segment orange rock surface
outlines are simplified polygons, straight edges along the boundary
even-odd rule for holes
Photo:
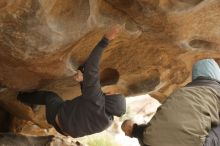
[[[90,52],[106,31],[111,25],[118,24],[124,25],[123,31],[118,38],[112,41],[105,51],[102,58],[100,66],[101,81],[103,85],[103,90],[106,91],[112,90],[116,92],[121,92],[128,96],[148,93],[161,102],[176,88],[184,85],[191,80],[191,68],[194,62],[203,58],[215,58],[217,61],[220,57],[220,52],[219,48],[220,42],[220,0],[214,0],[207,1],[201,0],[114,0],[46,0],[0,0],[0,86],[8,88],[0,93],[0,106],[12,115],[23,119],[30,120],[43,127],[48,127],[43,114],[43,107],[36,114],[28,107],[16,101],[15,97],[17,92],[21,90],[46,89],[55,91],[65,99],[70,99],[80,94],[79,86],[72,78],[78,66],[85,61]]]

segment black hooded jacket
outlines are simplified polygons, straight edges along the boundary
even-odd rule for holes
[[[111,125],[113,120],[113,116],[117,116],[119,117],[123,115],[126,110],[126,106],[125,99],[122,95],[118,94],[114,95],[106,95],[102,92],[100,82],[99,73],[99,61],[104,48],[108,45],[108,40],[104,37],[96,46],[93,50],[90,55],[81,69],[83,70],[83,76],[84,80],[81,84],[81,89],[82,95],[73,99],[74,100],[68,100],[64,102],[59,110],[58,114],[58,118],[61,125],[62,130],[66,133],[73,137],[80,137],[103,131]]]

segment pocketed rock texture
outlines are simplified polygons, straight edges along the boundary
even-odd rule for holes
[[[55,91],[65,99],[70,99],[80,94],[79,85],[72,78],[78,66],[83,63],[93,48],[110,26],[116,24],[120,24],[124,26],[123,31],[117,39],[113,40],[105,50],[100,65],[101,82],[103,86],[103,91],[110,91],[121,92],[128,96],[150,93],[155,98],[162,102],[173,90],[180,86],[184,85],[191,80],[191,68],[193,63],[199,59],[208,58],[215,58],[217,61],[220,57],[219,45],[220,45],[220,0],[113,0],[64,0],[0,0],[0,85],[2,89],[0,95],[0,105],[2,109],[0,116],[3,121],[11,121],[7,129],[14,132],[21,132],[24,127],[28,125],[27,121],[31,121],[42,128],[48,128],[44,114],[44,107],[40,107],[37,111],[33,111],[27,106],[17,101],[16,98],[17,91],[27,91],[35,89],[46,89]],[[18,128],[15,124],[24,121],[23,128]],[[24,133],[33,132],[33,128],[28,127]]]
[[[78,142],[74,142],[67,138],[62,137],[62,139],[59,137],[55,137],[51,135],[47,136],[26,136],[18,134],[6,133],[8,134],[2,133],[0,133],[0,144],[4,146],[39,146],[85,146]]]

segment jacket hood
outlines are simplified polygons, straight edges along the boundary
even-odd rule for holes
[[[123,115],[124,113],[125,115],[126,109],[126,101],[124,96],[120,94],[114,94],[112,95],[106,95],[105,98],[105,107],[107,112],[115,116],[118,116],[119,117]]]
[[[194,80],[199,77],[202,76],[202,77],[206,77],[220,81],[220,69],[218,65],[215,61],[214,59],[202,59],[204,60],[200,60],[194,64],[192,71],[192,80]]]

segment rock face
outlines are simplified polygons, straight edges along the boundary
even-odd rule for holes
[[[118,24],[124,25],[123,33],[106,48],[101,61],[101,67],[100,71],[102,83],[104,85],[103,90],[107,91],[112,90],[116,92],[121,92],[128,96],[140,94],[149,93],[161,102],[176,88],[185,84],[190,81],[191,69],[193,63],[197,60],[204,58],[211,58],[220,59],[220,53],[219,47],[220,43],[220,0],[215,0],[145,0],[75,0],[0,0],[0,86],[9,88],[0,94],[0,104],[3,109],[13,115],[22,119],[31,120],[44,128],[48,126],[43,115],[43,109],[34,114],[27,106],[18,103],[15,99],[17,90],[47,89],[55,91],[65,99],[69,99],[80,94],[79,87],[77,83],[73,81],[72,76],[80,64],[84,62],[86,58],[109,26],[117,23]]]
[[[2,134],[1,132],[0,137],[1,135],[0,141],[1,145],[9,146],[12,145],[17,145],[28,146],[32,145],[41,146],[45,146],[49,145],[49,144],[52,140],[53,136],[37,137],[26,137],[21,135],[9,134]]]
[[[39,137],[33,136],[27,136],[16,134],[9,133],[5,134],[6,133],[0,133],[0,144],[6,146],[18,145],[21,146],[62,146],[84,146],[78,142],[75,142],[70,140],[66,137],[67,138],[62,137],[62,139],[59,137],[55,137],[51,135],[47,136],[37,136]]]

